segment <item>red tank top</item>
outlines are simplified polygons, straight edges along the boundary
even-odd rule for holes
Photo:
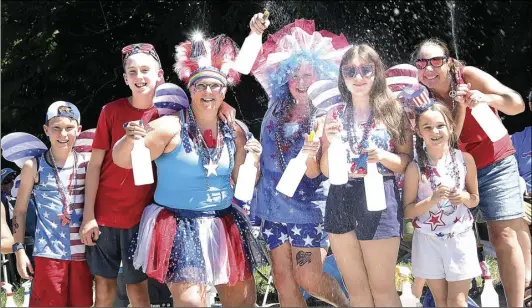
[[[496,142],[492,142],[472,115],[470,108],[466,108],[466,114],[463,127],[458,144],[460,150],[470,153],[473,157],[475,161],[477,169],[485,167],[501,160],[509,156],[514,154],[515,150],[508,134]],[[463,67],[460,66],[457,83],[466,83],[463,78]],[[491,108],[496,115],[500,119],[499,115],[494,108]]]

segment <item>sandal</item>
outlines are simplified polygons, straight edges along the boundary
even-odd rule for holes
[[[532,282],[529,282],[528,286],[525,287],[524,302],[524,307],[532,307]]]

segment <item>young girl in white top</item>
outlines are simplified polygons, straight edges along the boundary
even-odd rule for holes
[[[407,91],[407,101],[416,111],[416,150],[417,158],[409,164],[405,173],[403,195],[404,217],[412,220],[415,229],[412,247],[412,275],[426,279],[438,307],[466,307],[471,278],[481,275],[481,270],[477,256],[475,236],[472,227],[474,219],[469,209],[476,207],[479,201],[476,166],[472,156],[455,148],[457,139],[451,113],[447,107],[429,98],[427,90],[421,87],[416,90]]]

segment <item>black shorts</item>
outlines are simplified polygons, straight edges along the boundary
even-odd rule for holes
[[[366,197],[363,178],[350,179],[347,184],[341,185],[331,185],[329,191],[327,199],[324,222],[324,230],[329,233],[336,234],[343,234],[354,230],[359,240],[373,240],[399,237],[402,235],[403,219],[403,208],[400,202],[399,192],[395,180],[395,176],[384,176],[384,185],[386,204],[386,209],[381,211],[368,211],[366,203]]]
[[[86,257],[88,265],[92,274],[109,279],[117,279],[121,263],[123,267],[123,279],[125,284],[134,284],[139,283],[147,279],[147,275],[140,270],[136,270],[133,265],[132,259],[129,258],[129,249],[131,241],[138,233],[139,225],[139,224],[130,229],[122,229],[100,226],[99,228],[101,233],[97,241],[95,246],[86,246]]]

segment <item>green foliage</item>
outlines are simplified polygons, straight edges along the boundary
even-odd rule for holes
[[[24,299],[24,289],[21,287],[14,289],[14,298],[15,302],[18,306],[22,306]],[[3,288],[0,292],[0,307],[5,307],[6,303],[6,294],[4,289]]]

